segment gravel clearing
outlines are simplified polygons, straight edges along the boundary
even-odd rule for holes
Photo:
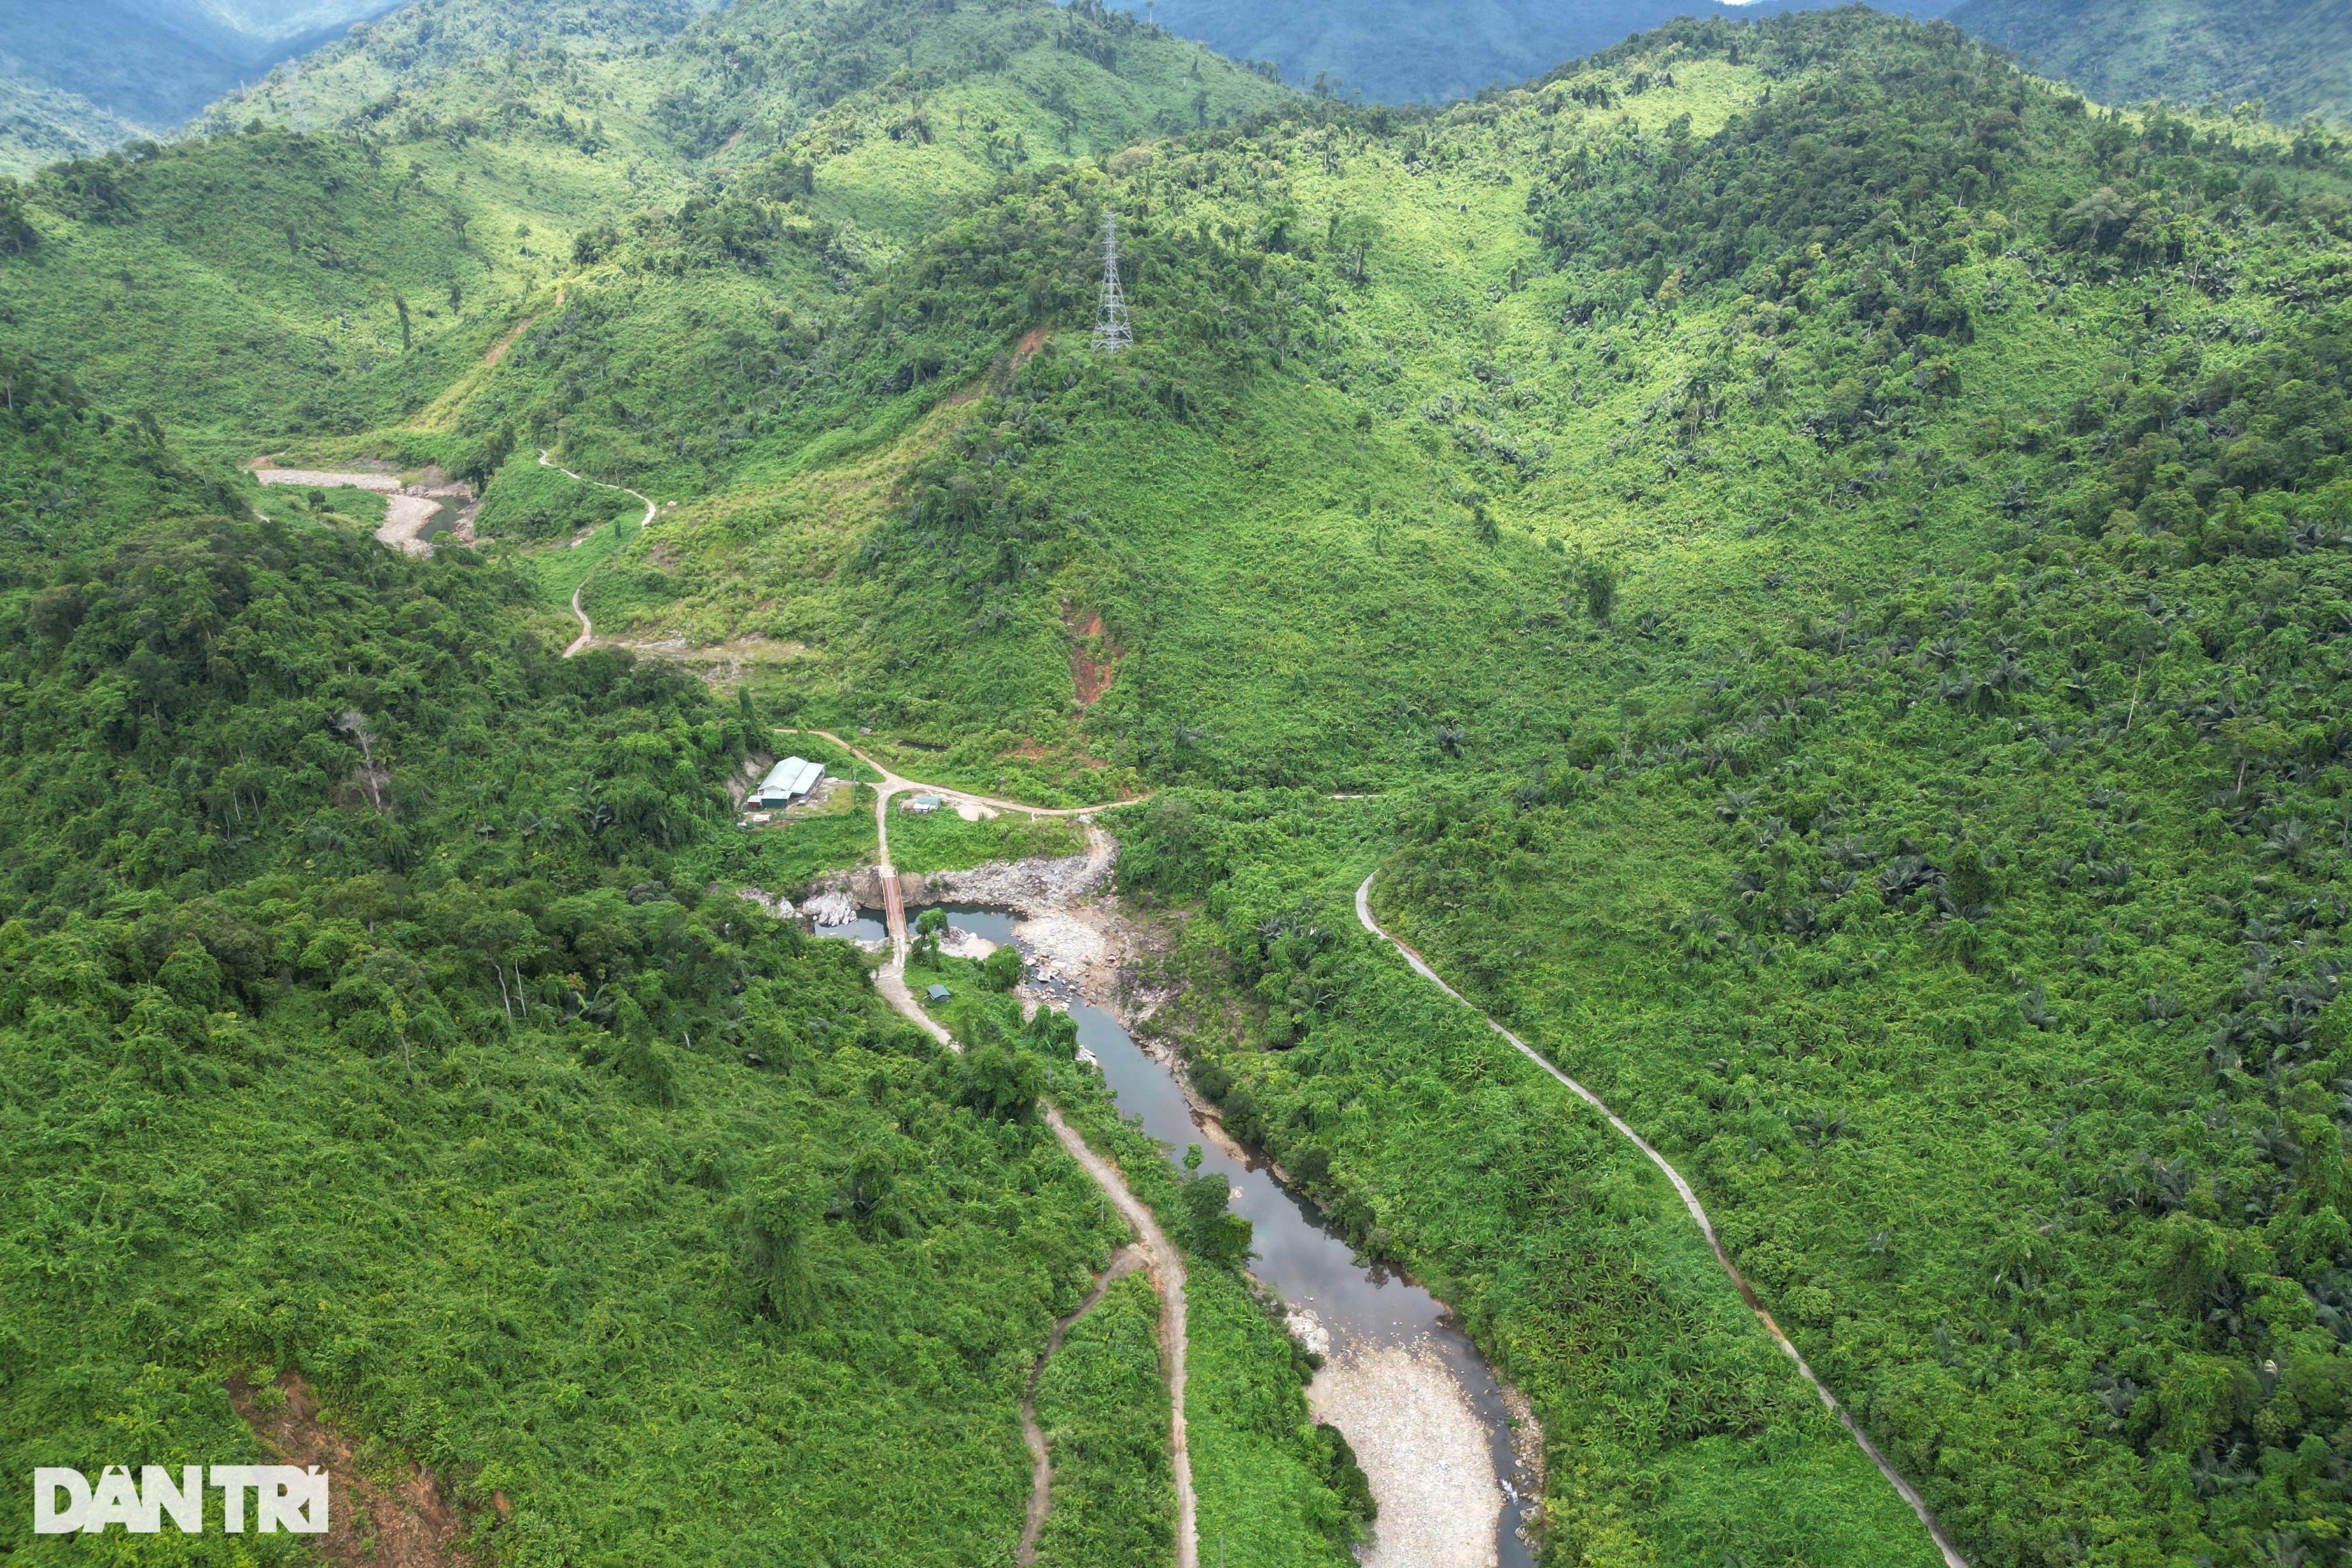
[[[1467,1396],[1434,1347],[1424,1341],[1403,1345],[1371,1345],[1342,1350],[1318,1371],[1307,1393],[1316,1419],[1339,1427],[1353,1449],[1379,1503],[1379,1516],[1370,1540],[1359,1553],[1363,1568],[1496,1568],[1495,1522],[1504,1500],[1489,1461],[1486,1436]]]
[[[271,468],[250,469],[257,482],[266,485],[278,485],[323,489],[347,487],[385,494],[397,493],[402,488],[402,482],[396,474],[382,472],[342,472]]]
[[[940,952],[947,956],[975,961],[983,960],[995,951],[998,944],[974,932],[951,925],[940,944]]]
[[[992,863],[963,871],[933,873],[926,880],[936,900],[1009,908],[1032,916],[1064,911],[1096,889],[1108,874],[1111,856],[1091,854],[1058,858]]]

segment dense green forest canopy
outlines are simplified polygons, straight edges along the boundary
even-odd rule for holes
[[[727,784],[754,743],[748,713],[667,666],[602,649],[565,661],[515,609],[537,592],[527,574],[457,549],[413,562],[296,492],[271,495],[269,518],[178,459],[154,429],[97,414],[64,379],[11,363],[0,469],[10,477],[0,788],[7,805],[0,952],[0,1126],[6,1130],[4,1446],[16,1463],[79,1463],[134,1433],[147,1453],[222,1463],[255,1450],[219,1383],[226,1370],[301,1369],[335,1393],[341,1420],[464,1488],[508,1559],[710,1562],[779,1531],[812,1561],[886,1549],[895,1561],[992,1561],[1016,1534],[1028,1476],[1011,1414],[1053,1311],[1066,1310],[1113,1243],[1091,1189],[1018,1100],[977,1092],[963,1065],[880,1007],[855,948],[811,940],[713,879],[730,855]],[[642,1500],[675,1499],[679,1522],[648,1534]]]
[[[1026,1471],[1015,1414],[1036,1349],[1120,1237],[1031,1113],[1042,1089],[1129,1163],[1196,1258],[1203,1511],[1263,1563],[1335,1563],[1354,1531],[1346,1477],[1304,1422],[1293,1352],[1235,1274],[1234,1235],[1117,1123],[1060,1033],[959,969],[961,1058],[892,1021],[848,951],[770,920],[734,889],[797,890],[825,857],[733,829],[729,787],[785,719],[863,737],[902,771],[1057,805],[1158,792],[1119,816],[1125,889],[1167,921],[1165,1033],[1236,1132],[1265,1145],[1360,1248],[1440,1284],[1545,1421],[1551,1562],[1925,1563],[1926,1537],[1775,1353],[1654,1174],[1549,1082],[1353,931],[1356,885],[1474,998],[1603,1093],[1693,1177],[1766,1304],[1979,1564],[2324,1563],[2343,1558],[2352,1382],[2343,960],[2352,519],[2352,175],[2340,135],[2193,109],[2120,112],[2032,78],[1955,28],[1846,11],[1669,26],[1510,90],[1426,112],[1303,97],[1118,13],[1006,1],[591,13],[561,42],[453,0],[341,45],[306,82],[308,131],[274,82],[189,142],[51,167],[0,202],[0,1120],[12,1169],[1,1447],[39,1464],[127,1426],[194,1448],[236,1436],[222,1376],[306,1367],[354,1425],[436,1466],[512,1559],[748,1553],[780,1531],[837,1562],[910,1542],[938,1563],[1000,1561],[1018,1534]],[[480,548],[389,553],[352,500],[236,478],[262,452],[293,467],[374,459],[481,482]],[[1056,1541],[1155,1552],[1166,1528],[1155,1438],[1104,1410]],[[1087,1386],[1139,1391],[1124,1297],[1040,1406],[1075,1432]],[[1111,214],[1139,345],[1115,357],[1085,346]],[[629,1511],[675,1472],[719,1500],[692,1525]],[[751,1430],[769,1447],[722,1489],[709,1457]],[[603,645],[565,660],[574,589]],[[657,520],[545,464],[647,494]],[[647,1409],[669,1441],[610,1457]],[[855,860],[871,835],[797,839]]]

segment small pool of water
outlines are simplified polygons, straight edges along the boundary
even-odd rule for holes
[[[820,937],[835,938],[861,941],[887,942],[888,934],[885,912],[879,910],[860,909],[857,918],[848,922],[835,925],[817,924],[814,927],[814,934]]]
[[[1427,1290],[1381,1266],[1360,1263],[1349,1244],[1324,1227],[1318,1210],[1283,1187],[1264,1165],[1224,1153],[1201,1127],[1172,1073],[1141,1049],[1111,1012],[1077,1001],[1068,1008],[1081,1043],[1094,1054],[1125,1118],[1141,1117],[1143,1131],[1169,1147],[1173,1161],[1192,1142],[1203,1146],[1202,1170],[1223,1174],[1240,1194],[1232,1206],[1254,1226],[1253,1271],[1294,1309],[1311,1310],[1329,1333],[1335,1356],[1352,1347],[1404,1345],[1426,1340],[1460,1383],[1486,1434],[1494,1473],[1505,1488],[1504,1504],[1496,1523],[1496,1550],[1501,1568],[1532,1568],[1534,1558],[1516,1529],[1528,1479],[1521,1473],[1512,1448],[1508,1410],[1488,1367],[1453,1317]]]
[[[943,905],[950,929],[969,931],[1000,946],[1013,942],[1014,926],[1021,917],[1010,910],[974,906]],[[910,921],[916,912],[910,911]]]
[[[1013,929],[1020,917],[1009,910],[978,906],[943,905],[951,929],[969,931],[1001,946],[1013,942]],[[813,928],[816,936],[864,941],[887,941],[888,934],[885,911],[876,909],[861,909],[856,921],[837,925],[818,924]],[[921,910],[908,910],[910,925]]]

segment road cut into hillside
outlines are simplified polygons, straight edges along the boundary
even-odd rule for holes
[[[1970,1568],[1916,1489],[1900,1474],[1827,1388],[1765,1308],[1730,1258],[1692,1185],[1660,1152],[1617,1115],[1598,1095],[1570,1077],[1491,1016],[1480,1015],[1490,1029],[1550,1077],[1591,1106],[1667,1177],[1723,1269],[1781,1351],[1790,1359],[1821,1400],[1927,1530],[1948,1568]],[[1394,947],[1412,970],[1454,1001],[1476,1012],[1475,1005],[1446,983],[1417,951],[1377,924],[1369,901],[1375,873],[1367,876],[1357,890],[1355,901],[1359,921],[1369,933]]]
[[[642,503],[646,510],[639,526],[649,529],[656,521],[658,510],[656,503],[649,498],[629,487],[592,480],[551,460],[545,448],[538,452],[539,466],[551,468],[582,483],[626,494]],[[593,531],[593,528],[571,542],[575,549]]]

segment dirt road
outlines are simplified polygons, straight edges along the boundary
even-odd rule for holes
[[[640,524],[641,528],[650,528],[656,520],[658,509],[655,501],[630,488],[592,480],[552,462],[544,448],[538,452],[538,464],[564,474],[579,482],[627,494],[644,504],[646,511]],[[593,638],[593,624],[582,606],[582,595],[586,584],[584,580],[573,589],[569,606],[582,626],[579,636],[564,649],[562,657],[568,659],[592,645]],[[571,548],[579,548],[597,531],[591,529],[571,542]],[[562,296],[559,290],[558,304],[562,304]]]
[[[1118,1168],[1094,1151],[1050,1102],[1040,1100],[1039,1112],[1066,1152],[1094,1180],[1137,1236],[1163,1308],[1160,1322],[1162,1364],[1171,1405],[1170,1451],[1179,1511],[1175,1568],[1198,1568],[1197,1501],[1189,1461],[1185,1406],[1187,1335],[1185,1308],[1186,1272],[1181,1258],[1148,1207],[1132,1194]],[[904,972],[908,946],[907,927],[887,846],[887,803],[892,794],[909,789],[961,794],[898,777],[832,734],[814,731],[884,774],[885,784],[877,791],[877,856],[886,894],[892,950],[890,959],[874,973],[877,988],[895,1009],[953,1051],[960,1048],[948,1030],[921,1007],[905,984]],[[1032,1554],[1050,1500],[1033,1494],[1023,1547]],[[1117,847],[1108,836],[1089,823],[1090,860],[1098,857],[1106,868]],[[1032,1445],[1034,1486],[1050,1485],[1050,1467],[1039,1461],[1042,1436]],[[1012,802],[990,802],[1004,809],[1031,810]],[[1039,815],[1077,815],[1077,811],[1039,811]]]
[[[1069,1329],[1097,1306],[1111,1287],[1137,1268],[1148,1265],[1148,1257],[1139,1246],[1132,1243],[1120,1250],[1077,1308],[1055,1322],[1046,1347],[1033,1366],[1022,1415],[1024,1441],[1031,1451],[1033,1466],[1033,1489],[1022,1540],[1016,1549],[1015,1563],[1024,1568],[1034,1563],[1037,1543],[1049,1513],[1052,1468],[1049,1449],[1035,1414],[1035,1399],[1045,1365],[1060,1347]]]
[[[543,448],[538,454],[539,464],[564,474],[579,482],[627,494],[645,505],[646,512],[639,526],[650,528],[655,522],[658,509],[655,501],[628,487],[591,480],[551,461]],[[576,547],[582,542],[576,539],[572,543]]]
[[[1728,1256],[1692,1185],[1662,1154],[1591,1090],[1561,1070],[1495,1018],[1481,1014],[1487,1026],[1547,1074],[1601,1113],[1612,1127],[1665,1174],[1706,1241],[1720,1266],[1783,1352],[1788,1355],[1822,1401],[1925,1526],[1949,1568],[1970,1568],[1915,1489],[1902,1477],[1829,1391],[1761,1303]],[[1448,984],[1417,951],[1382,929],[1373,918],[1369,899],[1374,877],[1369,874],[1357,890],[1355,903],[1359,921],[1367,931],[1394,947],[1414,971],[1460,1005],[1476,1010],[1467,999]]]
[[[1019,813],[1033,818],[1079,816],[1121,805],[1133,805],[1150,798],[1148,795],[1125,801],[1070,808],[1046,808],[994,797],[962,789],[904,778],[838,735],[817,729],[781,729],[776,732],[787,734],[808,733],[827,740],[875,770],[883,779],[877,789],[877,815],[888,795],[909,791],[937,795],[949,805],[970,804],[1000,811]],[[887,865],[887,843],[883,858]]]

